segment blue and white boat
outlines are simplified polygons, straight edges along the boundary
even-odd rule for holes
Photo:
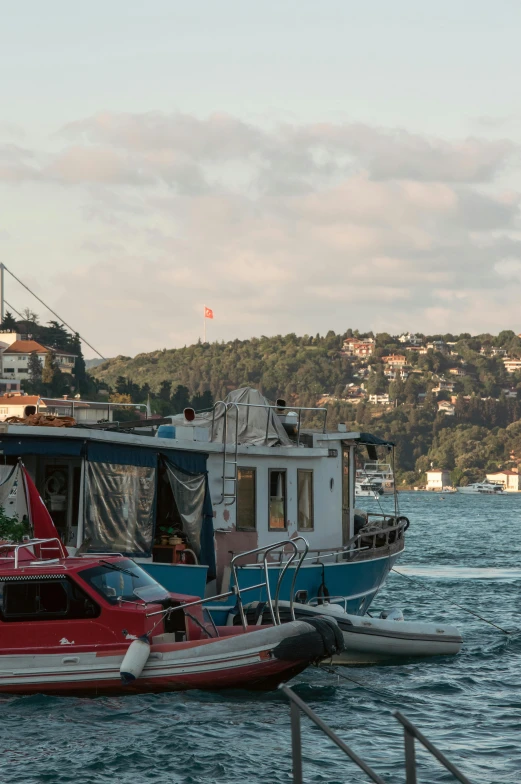
[[[231,555],[267,546],[282,539],[304,538],[310,546],[294,582],[295,566],[283,557],[260,564],[268,574],[269,584],[275,586],[282,569],[286,569],[282,581],[281,600],[296,593],[301,601],[316,601],[322,597],[339,598],[349,614],[364,615],[404,547],[404,535],[409,523],[387,499],[388,512],[366,513],[355,506],[356,466],[377,458],[380,450],[387,459],[394,445],[364,432],[348,432],[342,424],[335,432],[326,431],[327,409],[288,408],[282,399],[270,406],[258,391],[247,388],[232,393],[210,411],[197,414],[191,410],[155,423],[147,420],[131,424],[113,421],[60,428],[0,423],[0,455],[4,463],[0,477],[0,503],[23,516],[23,498],[17,494],[14,467],[20,458],[35,482],[69,550],[125,554],[135,559],[168,590],[202,597],[229,591]],[[259,564],[245,556],[237,576],[241,588],[259,584]],[[230,610],[229,601],[212,609],[216,622],[225,623]],[[267,597],[264,588],[251,590],[251,600],[262,601]],[[304,428],[305,417],[321,422],[316,429]]]

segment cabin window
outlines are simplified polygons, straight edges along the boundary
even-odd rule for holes
[[[313,470],[304,470],[298,469],[297,474],[298,502],[298,530],[312,530],[314,527],[313,476]]]
[[[46,620],[93,618],[99,616],[99,606],[74,583],[70,582],[66,579],[37,581],[39,580],[8,582],[0,583],[0,608],[3,621]]]
[[[286,528],[286,471],[277,469],[269,469],[269,530],[278,530]]]
[[[252,468],[238,467],[237,497],[237,516],[236,525],[237,529],[252,530],[256,528],[256,470]]]

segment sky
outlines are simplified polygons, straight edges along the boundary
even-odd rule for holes
[[[517,0],[468,0],[427,2],[423,0],[190,0],[93,0],[83,4],[60,0],[20,0],[16,5],[0,0],[0,107],[0,259],[106,357],[184,346],[203,336],[203,305],[213,308],[215,318],[207,323],[207,339],[224,340],[282,333],[312,334],[356,328],[394,333],[411,330],[428,333],[521,331],[521,111],[519,90],[521,5]],[[5,299],[18,310],[30,305],[44,322],[53,317],[7,275]]]

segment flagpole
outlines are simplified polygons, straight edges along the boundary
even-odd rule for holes
[[[204,325],[203,332],[204,336],[203,343],[206,343],[206,305],[203,305],[203,321]]]

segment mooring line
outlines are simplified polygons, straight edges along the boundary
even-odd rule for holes
[[[510,635],[516,633],[517,630],[509,631],[505,629],[493,622],[485,618],[478,613],[460,605],[452,600],[448,599],[442,594],[430,586],[428,587],[423,584],[419,581],[417,581],[393,567],[392,571],[398,574],[416,585],[417,584],[421,587],[438,596],[446,602],[476,617],[482,621],[496,628],[505,634]]]
[[[383,691],[374,687],[365,685],[365,684],[339,671],[340,669],[338,666],[334,669],[320,663],[319,668],[327,672],[332,675],[335,675],[356,685],[361,688],[375,693],[387,700],[397,701],[426,702],[423,700],[418,700],[417,698],[413,698],[409,696],[397,695],[389,691]]]

